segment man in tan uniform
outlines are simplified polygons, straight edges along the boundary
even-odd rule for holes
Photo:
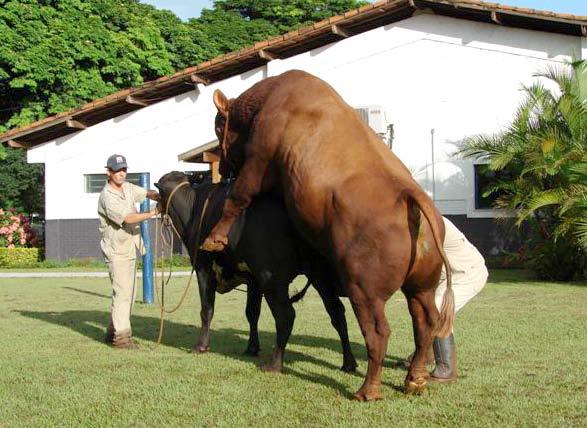
[[[483,289],[487,281],[488,273],[483,256],[479,252],[456,227],[449,219],[443,217],[445,228],[445,238],[443,246],[451,267],[452,275],[452,286],[455,298],[455,312],[457,312]],[[453,333],[445,339],[434,338],[433,345],[427,357],[427,363],[436,365],[429,381],[450,382],[457,380],[457,371],[456,350]],[[440,311],[443,296],[446,286],[446,272],[443,266],[438,288],[435,293],[436,306]],[[409,367],[413,353],[406,360],[406,366]]]
[[[153,190],[147,190],[126,181],[127,169],[127,164],[124,156],[115,154],[108,158],[107,165],[108,182],[104,187],[100,195],[98,205],[98,213],[100,221],[99,229],[102,235],[100,244],[108,268],[113,290],[111,309],[111,322],[107,330],[106,341],[116,348],[134,348],[130,320],[130,312],[136,295],[135,268],[137,250],[141,249],[139,223],[153,217],[158,213],[156,208],[149,212],[141,213],[137,212],[135,204],[143,201],[146,197],[155,201],[159,200],[159,194]]]
[[[452,272],[452,286],[455,298],[455,312],[457,312],[484,288],[487,280],[488,273],[483,256],[479,252],[456,227],[451,221],[444,217],[445,231],[444,249],[450,264]],[[431,375],[431,381],[448,382],[456,380],[457,376],[457,365],[454,335],[452,334],[444,339],[435,338],[433,342],[434,359],[436,366]],[[443,294],[446,288],[446,274],[443,266],[439,285],[435,295],[436,306],[440,310]]]

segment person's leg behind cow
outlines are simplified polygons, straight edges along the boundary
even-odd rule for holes
[[[488,277],[488,272],[484,264],[480,264],[476,266],[471,266],[462,272],[458,270],[453,270],[453,287],[455,299],[455,312],[457,312],[474,297],[480,292],[485,285]],[[453,331],[449,336],[445,338],[435,338],[433,342],[433,351],[436,365],[430,379],[431,382],[440,382],[444,383],[456,381],[458,377],[456,347]],[[440,308],[442,301],[442,297],[446,288],[446,278],[443,271],[439,286],[436,291],[436,307]]]
[[[446,233],[444,244],[444,249],[451,265],[452,279],[452,287],[454,292],[455,312],[457,312],[482,290],[486,283],[488,277],[488,273],[483,256],[467,239],[450,220],[443,217]],[[453,332],[445,338],[435,338],[433,342],[433,348],[436,366],[430,377],[430,381],[446,383],[455,381],[458,376],[456,346]],[[445,269],[443,267],[438,287],[435,294],[436,307],[440,310],[443,296],[447,286],[447,281]]]

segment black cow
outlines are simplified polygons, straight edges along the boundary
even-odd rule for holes
[[[245,354],[258,355],[259,345],[257,325],[261,308],[261,298],[264,294],[275,320],[276,328],[276,343],[270,363],[262,367],[265,371],[282,371],[285,347],[291,333],[296,312],[288,295],[289,284],[299,274],[304,274],[319,293],[333,325],[340,337],[343,353],[342,371],[354,371],[357,365],[349,344],[344,306],[338,297],[341,292],[337,276],[328,260],[311,249],[296,233],[287,216],[284,205],[269,195],[259,196],[231,231],[231,247],[221,253],[197,250],[220,218],[225,199],[230,188],[228,184],[192,183],[178,187],[170,202],[169,197],[175,187],[189,180],[186,174],[174,171],[164,175],[155,186],[161,191],[161,208],[167,207],[168,213],[189,252],[192,264],[196,270],[201,301],[201,315],[202,327],[200,336],[192,351],[197,353],[209,351],[210,324],[213,316],[216,291],[225,292],[242,283],[247,283],[246,315],[250,326],[250,335]]]

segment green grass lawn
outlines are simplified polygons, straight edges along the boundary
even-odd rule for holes
[[[260,359],[243,357],[248,331],[244,310],[245,293],[234,292],[218,297],[210,353],[203,355],[188,354],[199,329],[199,300],[193,287],[184,306],[165,323],[164,345],[152,351],[158,325],[158,307],[136,304],[131,320],[140,351],[116,351],[102,343],[109,316],[110,290],[107,278],[37,279],[0,279],[0,426],[353,426],[587,426],[587,285],[534,282],[520,272],[496,271],[481,294],[459,313],[455,327],[461,378],[455,385],[432,385],[422,396],[406,396],[400,391],[406,371],[396,363],[413,350],[410,319],[401,293],[392,297],[386,308],[392,331],[384,373],[384,400],[371,403],[356,403],[349,398],[361,384],[366,368],[365,345],[347,300],[350,337],[360,366],[357,375],[340,372],[341,358],[338,339],[314,290],[297,307],[297,320],[287,353],[284,374],[276,375],[261,372],[256,366],[269,358],[274,337],[273,320],[265,304],[260,322],[262,354]],[[177,299],[187,278],[178,278],[168,289],[169,303]],[[299,289],[305,284],[300,277],[295,285]]]

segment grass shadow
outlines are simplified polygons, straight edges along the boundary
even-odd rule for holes
[[[70,329],[100,343],[104,343],[106,329],[110,321],[110,313],[106,311],[88,310],[74,310],[59,312],[41,312],[21,310],[14,310],[20,315]],[[250,363],[256,360],[258,366],[270,358],[271,345],[259,359],[242,354],[248,343],[248,331],[230,328],[211,330],[211,353]],[[352,396],[344,385],[329,377],[309,372],[305,373],[297,369],[290,368],[289,363],[302,362],[332,370],[340,371],[340,366],[323,359],[297,351],[289,349],[286,352],[284,373],[293,375],[301,379],[324,385],[338,391],[345,396]],[[165,321],[162,345],[190,351],[199,334],[199,328],[194,325]],[[132,315],[133,336],[143,341],[156,342],[159,322],[159,318],[138,315]],[[339,353],[342,366],[342,355],[340,342],[334,339],[308,335],[297,335],[293,334],[289,343],[301,346],[327,349]],[[355,356],[362,367],[366,368],[366,356],[363,344],[351,343]],[[261,344],[273,343],[275,336],[274,332],[260,331],[259,336]],[[361,378],[363,374],[357,371],[350,375]],[[389,357],[393,361],[400,361],[399,357]],[[384,364],[388,367],[396,368],[392,365]]]
[[[103,294],[93,292],[77,288],[71,287],[61,287],[64,289],[73,291],[93,296],[107,299],[111,300],[111,296]]]

